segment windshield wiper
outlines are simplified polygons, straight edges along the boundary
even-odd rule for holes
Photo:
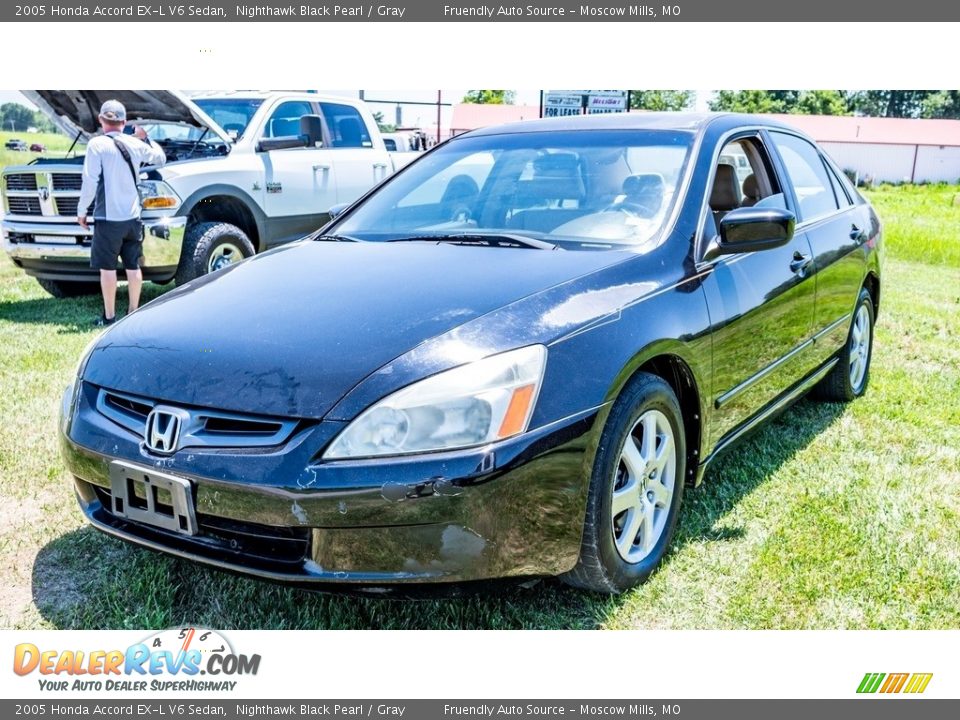
[[[344,242],[364,242],[359,239],[350,236],[335,234],[316,234],[309,238],[315,241]]]
[[[474,233],[425,235],[395,238],[386,242],[427,242],[463,245],[483,245],[493,247],[520,248],[550,250],[560,249],[558,245],[546,241],[517,234],[496,232],[498,233]]]

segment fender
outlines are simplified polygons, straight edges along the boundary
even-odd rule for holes
[[[214,196],[228,196],[241,201],[254,217],[258,236],[261,241],[259,245],[265,250],[266,226],[267,217],[256,201],[245,191],[235,186],[226,184],[207,185],[196,191],[183,201],[180,211],[181,214],[189,216],[197,205],[204,200]]]

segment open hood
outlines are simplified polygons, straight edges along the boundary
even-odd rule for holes
[[[126,107],[128,123],[149,122],[163,122],[185,124],[208,129],[229,145],[233,142],[227,133],[185,95],[177,91],[91,90],[26,90],[22,93],[41,110],[61,130],[73,139],[79,134],[87,141],[100,131],[98,115],[103,102],[110,99],[118,100]]]

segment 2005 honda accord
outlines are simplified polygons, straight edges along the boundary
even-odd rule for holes
[[[771,120],[735,115],[637,114],[533,121],[469,132],[439,146],[344,210],[316,234],[180,287],[125,318],[91,345],[63,399],[62,448],[84,512],[98,529],[135,543],[214,566],[279,581],[390,592],[414,585],[556,575],[577,586],[614,594],[645,580],[669,551],[685,487],[696,486],[717,454],[811,389],[827,400],[850,401],[867,388],[874,324],[881,292],[881,223],[867,202],[810,139]]]

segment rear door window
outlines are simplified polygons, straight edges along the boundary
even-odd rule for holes
[[[354,106],[331,103],[320,103],[321,111],[331,138],[331,148],[353,148],[372,147],[372,139],[366,124],[358,110]]]
[[[796,136],[778,132],[770,132],[782,159],[798,200],[800,221],[808,222],[835,212],[839,208],[830,177],[818,150],[810,143]]]

